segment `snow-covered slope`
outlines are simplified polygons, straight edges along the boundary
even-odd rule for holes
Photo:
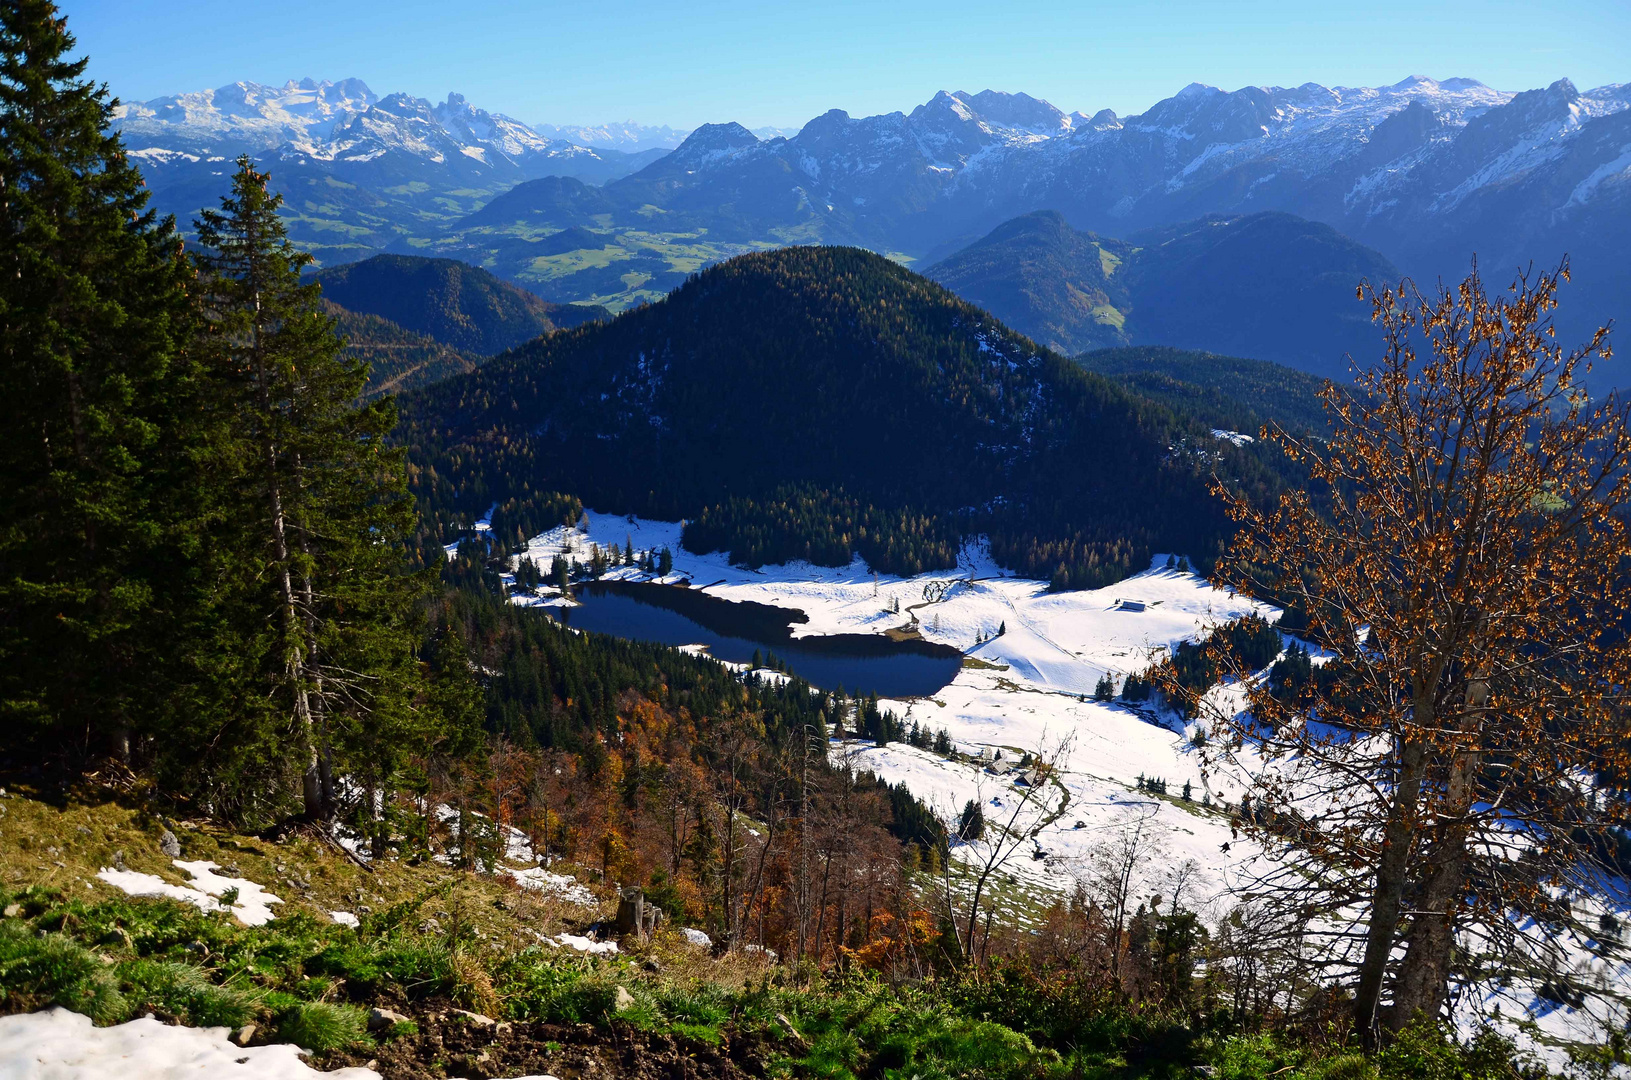
[[[118,105],[113,119],[128,146],[138,151],[157,148],[196,153],[207,148],[219,153],[264,151],[285,143],[309,144],[327,139],[339,124],[374,105],[380,99],[360,79],[316,82],[309,78],[275,87],[251,82],[237,82],[223,87]]]
[[[1259,853],[1232,839],[1227,816],[1209,804],[1238,800],[1241,789],[1231,777],[1205,775],[1183,724],[1151,709],[1091,700],[1097,681],[1107,673],[1117,682],[1219,623],[1253,612],[1279,613],[1214,587],[1194,574],[1166,567],[1166,555],[1157,556],[1151,569],[1103,590],[1051,593],[1045,582],[1012,576],[997,566],[981,544],[965,548],[957,568],[905,578],[873,574],[861,560],[839,569],[797,563],[751,570],[731,565],[724,554],[695,555],[680,548],[680,524],[588,512],[586,529],[560,527],[531,540],[524,556],[546,567],[558,553],[581,559],[590,546],[672,551],[675,570],[669,578],[720,598],[797,609],[808,617],[793,627],[796,638],[846,633],[877,634],[909,624],[925,639],[960,649],[970,659],[950,684],[929,698],[884,702],[883,706],[932,730],[946,729],[961,752],[1001,751],[1011,760],[1068,736],[1074,742],[1059,779],[1069,795],[1065,812],[1036,836],[1042,859],[1022,855],[1011,871],[1037,889],[1069,890],[1092,845],[1128,821],[1149,815],[1154,843],[1171,857],[1149,868],[1145,894],[1170,890],[1171,873],[1192,859],[1189,887],[1197,904],[1223,900],[1235,869]],[[942,816],[953,820],[968,799],[1003,802],[1014,794],[1011,780],[907,746],[850,742],[833,750],[857,767],[907,785]],[[1190,803],[1139,793],[1140,776],[1166,778],[1175,797],[1187,779],[1194,786]],[[547,586],[536,595],[515,593],[514,603],[558,604]],[[634,568],[617,568],[607,576],[649,581]],[[1127,610],[1122,600],[1143,600],[1144,611]]]

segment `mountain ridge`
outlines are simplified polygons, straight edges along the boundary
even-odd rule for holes
[[[1244,87],[1231,92],[1196,83],[1134,115],[1068,113],[1024,94],[941,92],[909,111],[858,118],[830,109],[788,137],[761,138],[736,124],[703,125],[664,158],[642,161],[543,138],[524,126],[451,97],[439,106],[401,95],[373,99],[364,85],[318,84],[285,90],[280,116],[298,114],[300,130],[344,137],[261,150],[290,198],[290,218],[325,263],[418,246],[489,266],[529,283],[581,272],[585,259],[528,259],[525,242],[584,220],[535,215],[526,226],[474,232],[459,223],[516,185],[545,173],[597,184],[607,203],[596,233],[630,237],[630,246],[593,259],[658,259],[548,289],[551,295],[627,306],[660,296],[659,283],[755,247],[794,243],[846,243],[921,262],[942,258],[1023,212],[1056,209],[1076,228],[1115,237],[1217,214],[1278,210],[1327,225],[1378,251],[1418,280],[1461,277],[1475,252],[1487,271],[1573,259],[1580,294],[1565,313],[1568,328],[1623,313],[1631,272],[1617,256],[1631,238],[1631,84],[1613,84],[1582,91],[1567,79],[1516,94],[1471,80],[1410,77],[1384,87]],[[162,208],[188,216],[218,193],[220,168],[179,135],[210,130],[205,108],[232,132],[266,129],[264,91],[238,85],[210,100],[125,108],[118,121]],[[423,195],[398,194],[423,182]]]
[[[349,311],[376,316],[404,330],[427,337],[443,345],[480,356],[496,354],[542,335],[607,316],[604,309],[551,303],[498,278],[483,269],[453,260],[386,254],[362,261],[316,271],[310,278],[322,286],[325,298]]]
[[[1379,253],[1347,239],[1331,227],[1276,211],[1213,216],[1115,239],[1073,229],[1057,211],[1038,211],[1001,224],[983,239],[927,269],[926,274],[1043,344],[1067,354],[1120,345],[1162,345],[1270,360],[1327,378],[1347,378],[1349,355],[1364,356],[1375,340],[1368,309],[1354,299],[1359,282],[1398,283],[1401,273]]]
[[[445,344],[427,335],[406,329],[378,315],[352,311],[325,299],[322,310],[335,321],[335,331],[346,342],[345,355],[369,364],[369,378],[362,397],[366,399],[402,392],[472,370],[486,358]]]
[[[226,163],[246,153],[272,174],[274,188],[284,195],[295,238],[326,264],[377,255],[408,231],[431,229],[459,218],[520,181],[551,175],[569,175],[596,184],[630,173],[666,153],[663,148],[628,152],[549,139],[509,116],[477,108],[456,92],[438,104],[403,92],[380,96],[357,78],[328,83],[308,79],[276,87],[250,82],[118,105],[111,123],[146,176],[156,208],[176,215],[185,226],[224,192]]]

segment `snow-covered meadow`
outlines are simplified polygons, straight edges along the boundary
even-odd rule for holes
[[[556,555],[587,562],[594,547],[672,552],[673,572],[662,578],[625,566],[608,571],[607,578],[687,585],[727,601],[749,601],[803,612],[807,620],[793,625],[794,638],[913,629],[925,640],[958,648],[967,659],[953,681],[931,697],[881,702],[882,706],[931,730],[945,729],[963,755],[1001,752],[1006,761],[1069,742],[1058,776],[1066,805],[1037,837],[1037,848],[1011,862],[1007,872],[1036,888],[1068,892],[1092,846],[1141,818],[1154,852],[1138,894],[1172,896],[1172,877],[1192,860],[1186,902],[1203,906],[1224,900],[1236,868],[1259,853],[1232,835],[1226,814],[1202,802],[1238,801],[1240,786],[1221,776],[1206,776],[1183,725],[1153,709],[1092,701],[1095,686],[1107,673],[1119,684],[1185,640],[1195,640],[1217,624],[1255,612],[1276,618],[1274,609],[1216,588],[1196,574],[1168,567],[1166,554],[1156,556],[1149,570],[1102,590],[1050,594],[1044,582],[1014,576],[996,565],[981,545],[966,546],[956,568],[904,578],[875,574],[860,560],[838,568],[795,563],[752,570],[732,565],[723,552],[697,556],[681,548],[681,524],[589,512],[578,526],[559,527],[530,540],[523,554],[546,572]],[[948,821],[972,798],[985,804],[987,820],[999,819],[1019,793],[1011,778],[900,743],[882,747],[855,740],[832,750],[855,766],[907,786]],[[515,604],[556,606],[565,602],[547,585],[535,593],[515,590]],[[1168,781],[1167,799],[1136,789],[1139,776]],[[1179,797],[1185,781],[1193,784],[1190,802]]]
[[[792,624],[793,637],[914,630],[925,640],[956,647],[966,659],[952,682],[931,696],[879,704],[933,732],[945,728],[960,754],[956,761],[899,742],[881,748],[863,740],[833,746],[833,756],[907,787],[952,825],[969,799],[982,803],[987,821],[1003,821],[1024,789],[973,759],[1064,749],[1050,799],[1054,814],[1002,871],[1023,891],[1041,896],[1070,891],[1088,872],[1095,850],[1110,847],[1131,828],[1141,829],[1146,857],[1134,872],[1133,904],[1183,891],[1183,902],[1215,925],[1273,855],[1232,830],[1225,807],[1238,805],[1245,777],[1205,769],[1195,742],[1196,726],[1154,706],[1092,700],[1099,679],[1109,674],[1118,688],[1127,675],[1141,672],[1185,640],[1197,640],[1221,623],[1253,613],[1277,621],[1278,610],[1224,590],[1156,555],[1149,569],[1101,590],[1050,594],[1046,582],[1017,577],[997,566],[981,545],[965,547],[956,568],[904,578],[875,574],[859,559],[840,569],[795,563],[752,570],[732,565],[723,551],[697,556],[680,547],[682,524],[588,512],[577,526],[559,527],[532,539],[523,552],[546,574],[555,555],[587,562],[593,548],[673,553],[673,571],[663,578],[625,566],[608,570],[608,578],[687,585],[722,599],[800,610],[807,620]],[[1518,984],[1490,987],[1461,1001],[1460,1014],[1469,1026],[1499,1004],[1502,1026],[1554,1067],[1565,1063],[1558,1041],[1601,1041],[1604,1022],[1624,1024],[1626,1017],[1550,1004]],[[1631,987],[1631,969],[1594,956],[1583,941],[1570,949],[1566,962],[1619,995]],[[570,604],[548,587],[511,594],[516,604],[547,606]],[[973,866],[987,851],[978,843],[959,845],[954,853]],[[1165,796],[1139,790],[1140,777],[1166,780]],[[1623,915],[1630,905],[1622,898],[1604,906]],[[1239,691],[1224,687],[1212,695],[1239,700]]]

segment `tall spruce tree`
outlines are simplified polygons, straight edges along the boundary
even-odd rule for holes
[[[183,415],[196,384],[177,349],[188,322],[185,267],[171,222],[147,211],[143,181],[108,128],[114,104],[103,87],[88,81],[63,18],[49,0],[10,0],[0,6],[0,693],[0,724],[13,744],[44,739],[56,748],[129,753],[133,736],[150,727],[174,681],[163,674],[169,662],[165,630],[189,623],[185,608],[196,584],[185,549],[185,523],[197,516],[184,477],[192,454]]]
[[[247,157],[240,159],[230,195],[198,222],[201,288],[209,328],[205,349],[232,436],[226,455],[239,479],[230,488],[233,564],[226,603],[243,645],[240,742],[256,749],[244,759],[269,767],[270,790],[289,791],[298,774],[301,804],[308,817],[327,818],[337,810],[337,776],[375,763],[385,742],[416,742],[435,722],[419,701],[416,601],[429,582],[405,571],[403,553],[413,516],[400,451],[386,444],[396,413],[390,399],[358,404],[367,376],[367,364],[344,359],[332,319],[320,309],[320,287],[299,281],[311,257],[291,247],[277,212],[281,201]],[[368,768],[375,789],[390,778]]]

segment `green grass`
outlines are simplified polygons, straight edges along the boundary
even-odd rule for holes
[[[254,929],[171,901],[124,898],[89,903],[50,888],[0,892],[0,906],[18,905],[19,915],[0,921],[0,1013],[61,1005],[109,1025],[149,1012],[188,1025],[236,1027],[254,1021],[275,1038],[318,1052],[371,1046],[364,1010],[372,1002],[459,1001],[508,1020],[608,1026],[614,1022],[721,1047],[742,1036],[763,1047],[770,1075],[851,1080],[1158,1078],[1193,1076],[1195,1065],[1210,1065],[1217,1080],[1517,1080],[1511,1045],[1488,1033],[1463,1047],[1429,1027],[1409,1030],[1382,1055],[1367,1059],[1338,1039],[1302,1045],[1284,1036],[1191,1030],[1181,1018],[1074,989],[1070,980],[1019,969],[978,978],[900,984],[866,973],[822,977],[781,971],[738,986],[705,974],[645,970],[639,954],[595,959],[533,948],[482,953],[471,934],[416,930],[416,912],[442,895],[434,892],[384,911],[355,931],[297,914]],[[410,1020],[381,1034],[385,1038],[413,1038],[419,1029]]]
[[[1125,324],[1125,316],[1118,308],[1108,304],[1102,304],[1093,308],[1092,316],[1099,324],[1112,326],[1118,330],[1123,329]]]
[[[235,1028],[255,1022],[260,1035],[319,1051],[369,1046],[364,1012],[371,1004],[431,1014],[451,1003],[504,1020],[633,1027],[713,1046],[761,1046],[767,1076],[894,1080],[1102,1077],[1106,1080],[1176,1080],[1207,1064],[1221,1080],[1514,1080],[1511,1045],[1489,1034],[1460,1047],[1430,1028],[1409,1032],[1384,1054],[1368,1060],[1334,1037],[1301,1046],[1294,1037],[1241,1033],[1228,1024],[1090,995],[1067,976],[1029,971],[900,983],[869,972],[821,975],[738,956],[715,959],[666,937],[614,957],[592,957],[530,945],[532,932],[562,925],[540,902],[487,879],[438,867],[386,863],[367,874],[318,844],[279,844],[174,822],[186,856],[239,865],[247,879],[278,886],[288,901],[269,925],[246,928],[225,912],[114,893],[94,879],[94,869],[120,858],[133,869],[176,875],[155,846],[161,823],[119,803],[54,805],[12,794],[0,833],[0,910],[13,912],[0,919],[0,1014],[61,1005],[106,1026],[152,1012],[165,1022]],[[1037,918],[1051,897],[1034,896],[1016,882],[998,880],[989,897],[1013,923]],[[358,910],[357,930],[332,923],[326,908]],[[381,1039],[415,1038],[419,1029],[412,1020],[376,1034]],[[311,889],[291,892],[296,876]]]
[[[284,1039],[308,1050],[320,1052],[368,1043],[366,1012],[359,1007],[318,1001],[297,1003],[278,1018],[277,1032]]]
[[[112,1023],[128,1018],[129,1004],[114,973],[87,949],[64,935],[47,933],[37,937],[26,924],[10,921],[0,925],[0,1004],[8,1011],[30,1011],[57,1005],[88,1016],[98,1023]]]

